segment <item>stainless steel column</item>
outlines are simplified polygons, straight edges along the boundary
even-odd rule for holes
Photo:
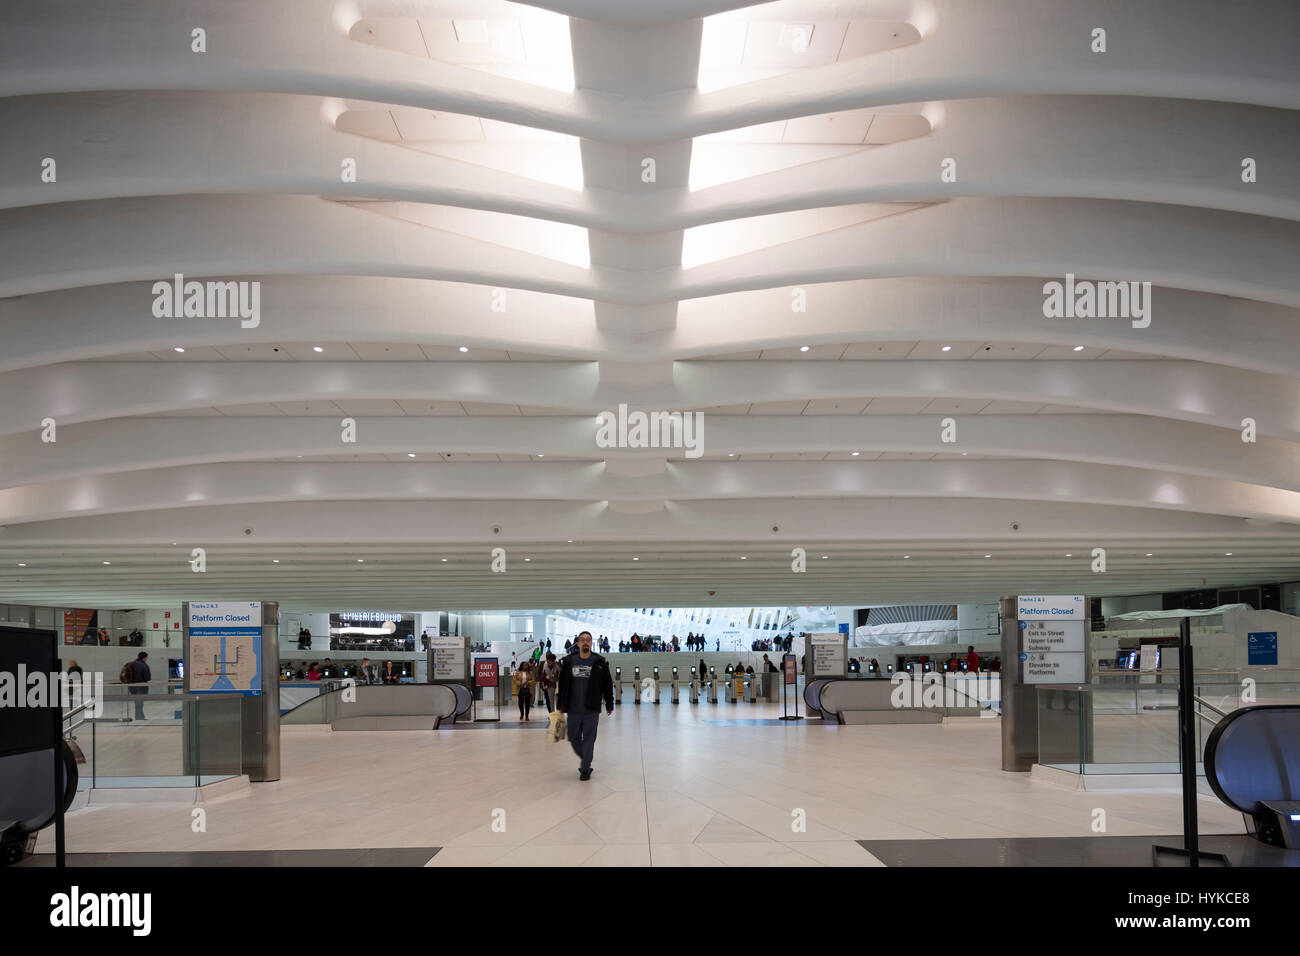
[[[260,662],[262,692],[260,696],[250,696],[243,699],[242,748],[244,759],[244,771],[252,782],[277,781],[280,777],[280,688],[278,643],[279,635],[278,602],[262,602],[262,634]]]
[[[1001,654],[1002,663],[1000,673],[1002,705],[1001,725],[1002,735],[1002,770],[1022,772],[1030,770],[1038,755],[1038,739],[1036,713],[1036,691],[1033,686],[1023,684],[1023,665],[1020,659],[1020,640],[1017,601],[1015,596],[1002,598],[1000,603],[1002,647]]]
[[[1028,772],[1039,759],[1040,750],[1038,700],[1038,688],[1045,685],[1028,685],[1023,683],[1023,664],[1020,659],[1022,643],[1018,617],[1017,596],[1001,598],[1002,667],[1000,671],[1002,703],[1001,727],[1002,731],[1002,770]],[[1079,709],[1073,721],[1083,723],[1085,730],[1082,750],[1075,746],[1069,758],[1091,763],[1094,737],[1092,694],[1078,694]],[[1089,598],[1084,594],[1083,643],[1085,662],[1085,682],[1090,681],[1092,673],[1090,642],[1091,615]],[[1076,685],[1050,685],[1063,695],[1077,692],[1071,689]]]

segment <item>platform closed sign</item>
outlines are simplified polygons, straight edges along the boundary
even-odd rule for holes
[[[1081,595],[1033,595],[1017,597],[1019,625],[1022,681],[1026,684],[1057,684],[1082,683],[1086,681],[1085,617],[1087,605]]]
[[[438,638],[430,639],[430,648],[433,657],[432,680],[441,681],[465,680],[465,651],[461,638]]]
[[[811,649],[812,677],[845,677],[847,672],[844,635],[836,634],[825,634],[823,635],[812,635],[809,639]]]

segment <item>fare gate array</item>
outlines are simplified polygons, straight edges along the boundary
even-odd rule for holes
[[[758,700],[759,673],[734,672],[728,668],[720,678],[715,667],[709,667],[707,676],[699,674],[696,667],[692,666],[688,677],[680,673],[677,666],[670,667],[671,674],[661,675],[659,666],[651,666],[649,675],[643,677],[641,666],[634,666],[630,675],[624,678],[622,666],[615,666],[613,678],[615,706],[623,706],[625,689],[630,688],[632,703],[638,705],[645,703],[661,704],[665,687],[670,690],[670,702],[675,705],[680,703],[682,686],[686,687],[689,703],[699,704],[701,693],[706,694],[708,703],[718,703],[720,687],[726,702],[734,703],[742,699],[752,703]]]

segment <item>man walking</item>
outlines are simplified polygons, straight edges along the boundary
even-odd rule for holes
[[[592,634],[584,630],[577,636],[577,651],[565,656],[561,664],[558,685],[558,709],[566,714],[569,742],[580,759],[580,780],[586,781],[590,779],[592,771],[591,763],[594,750],[600,706],[603,700],[607,714],[612,716],[614,704],[612,679],[606,659],[592,652]]]

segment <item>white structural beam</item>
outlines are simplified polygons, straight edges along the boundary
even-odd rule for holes
[[[42,443],[39,430],[0,439],[0,488],[74,477],[190,464],[360,454],[526,454],[594,460],[684,458],[684,450],[609,448],[598,446],[596,416],[377,418],[347,416],[355,425],[356,442],[343,441],[346,430],[339,416],[207,418],[200,429],[188,418],[135,418],[68,426],[58,430],[56,443]],[[708,418],[698,447],[706,455],[851,453],[856,450],[1033,458],[1151,468],[1290,489],[1300,488],[1300,444],[1265,438],[1245,444],[1239,431],[1136,415],[957,415],[955,442],[942,441],[947,415],[917,415],[717,416]]]
[[[194,278],[286,274],[384,275],[448,280],[592,298],[596,289],[589,270],[498,244],[416,224],[374,211],[301,196],[187,196],[59,204],[10,210],[0,215],[0,254],[7,260],[0,270],[0,296],[15,296],[71,287],[131,281],[168,281],[175,273]],[[60,250],[57,258],[50,259],[50,249]]]
[[[1081,277],[1148,281],[1155,285],[1236,296],[1300,307],[1300,273],[1291,267],[1300,259],[1300,224],[1282,220],[1167,205],[1113,201],[969,198],[938,204],[788,242],[695,267],[614,296],[602,290],[612,301],[655,302],[669,295],[682,299],[779,286],[907,275]]]
[[[121,546],[167,542],[206,544],[297,542],[374,542],[368,550],[382,552],[388,545],[469,542],[523,545],[528,542],[686,542],[727,541],[782,542],[794,547],[802,540],[850,542],[869,538],[878,545],[882,541],[1040,544],[1057,540],[1150,542],[1181,539],[1291,544],[1300,541],[1294,524],[1252,525],[1238,517],[1191,514],[1177,511],[1055,502],[951,499],[857,499],[668,501],[664,509],[648,514],[618,514],[601,502],[493,501],[428,502],[415,509],[400,501],[286,503],[197,507],[63,519],[8,527],[2,532],[5,549],[28,544],[110,544]]]
[[[575,358],[651,362],[808,344],[974,341],[1051,344],[1127,350],[1293,376],[1300,365],[1300,310],[1259,302],[1153,286],[1153,319],[1148,327],[1136,328],[1126,319],[1050,319],[1043,317],[1043,280],[1009,278],[895,278],[807,285],[807,312],[792,314],[790,289],[777,288],[688,300],[679,305],[677,327],[667,332],[634,338],[598,328],[590,300],[510,289],[504,312],[492,311],[493,288],[445,281],[338,276],[261,278],[262,323],[246,330],[236,319],[157,319],[151,314],[151,283],[120,283],[0,300],[0,372],[81,359],[184,347],[312,341],[435,344],[521,350]],[[644,309],[628,307],[634,322]]]
[[[1300,76],[1290,39],[1300,32],[1300,12],[1281,0],[1253,5],[1247,18],[1212,0],[1159,0],[1117,13],[1103,0],[1043,0],[1029,14],[1017,0],[919,0],[910,12],[923,28],[923,40],[909,47],[701,95],[695,92],[660,97],[620,97],[579,90],[570,96],[493,75],[361,44],[346,35],[361,16],[358,6],[333,0],[281,0],[273,8],[257,0],[177,0],[164,6],[127,2],[110,7],[81,0],[16,0],[10,18],[29,27],[0,36],[0,96],[103,90],[214,89],[298,93],[377,101],[484,116],[612,142],[662,142],[779,119],[885,104],[1038,93],[1183,97],[1295,109],[1300,102]],[[1104,56],[1091,51],[1091,31],[1100,25],[1115,36]],[[190,36],[197,23],[210,34],[208,53],[192,53]]]
[[[1181,361],[1007,361],[989,360],[872,362],[842,361],[694,361],[673,363],[671,383],[643,388],[622,384],[620,376],[602,383],[598,362],[385,362],[381,375],[367,362],[164,362],[143,373],[139,362],[68,363],[0,374],[0,435],[22,433],[47,417],[62,425],[235,404],[383,399],[440,402],[489,402],[597,413],[625,405],[650,409],[703,409],[761,403],[779,393],[782,401],[900,397],[1011,400],[1123,413],[1139,408],[1145,416],[1177,419],[1236,429],[1252,417],[1257,434],[1300,442],[1300,379]]]
[[[1117,9],[1099,0],[1041,0],[1030,9],[1015,0],[928,0],[916,8],[923,40],[909,46],[701,94],[681,96],[687,134],[695,135],[788,118],[881,105],[1031,93],[1158,96],[1253,104],[1291,109],[1300,108],[1300,68],[1295,57],[1294,38],[1300,31],[1300,10],[1284,0],[1253,4],[1246,19],[1234,8],[1206,0],[1161,0]],[[666,129],[681,129],[670,103],[643,107],[645,139],[665,138]],[[1107,31],[1107,52],[1092,52],[1093,31],[1099,27]]]
[[[9,526],[68,517],[216,505],[306,501],[329,502],[453,500],[643,502],[792,498],[948,498],[1069,502],[1165,509],[1293,523],[1300,534],[1300,492],[1230,481],[1112,466],[1046,461],[877,461],[869,462],[708,462],[674,463],[661,473],[638,478],[616,475],[601,462],[560,462],[540,467],[531,463],[388,464],[368,463],[248,463],[205,465],[87,477],[0,490],[0,525]]]
[[[0,208],[59,202],[165,195],[287,193],[345,199],[388,199],[462,206],[574,224],[616,233],[653,233],[785,211],[881,201],[935,201],[964,196],[1026,196],[1153,201],[1293,219],[1300,218],[1300,132],[1287,111],[1194,101],[1124,97],[1025,97],[955,101],[929,109],[939,125],[929,135],[693,191],[662,178],[654,191],[639,182],[640,152],[625,162],[622,189],[605,188],[591,170],[581,192],[339,131],[329,124],[333,103],[320,97],[162,91],[0,98],[0,126],[17,133],[0,143]],[[41,182],[33,145],[58,161],[58,182]],[[1241,182],[1242,150],[1248,147],[1261,175],[1254,183]],[[940,181],[940,162],[950,156],[958,162],[956,182]],[[344,157],[356,160],[358,178],[345,183],[339,169]],[[240,136],[213,117],[240,116]]]
[[[340,205],[302,197],[197,197],[113,200],[8,210],[0,216],[0,295],[15,296],[104,283],[165,280],[175,273],[198,277],[294,274],[379,275],[452,280],[582,297],[626,305],[651,305],[754,289],[906,275],[1078,277],[1088,279],[1149,281],[1154,284],[1300,307],[1300,222],[1144,203],[1067,200],[970,198],[939,204],[778,245],[689,269],[632,270],[605,265],[584,269],[536,255]]]

